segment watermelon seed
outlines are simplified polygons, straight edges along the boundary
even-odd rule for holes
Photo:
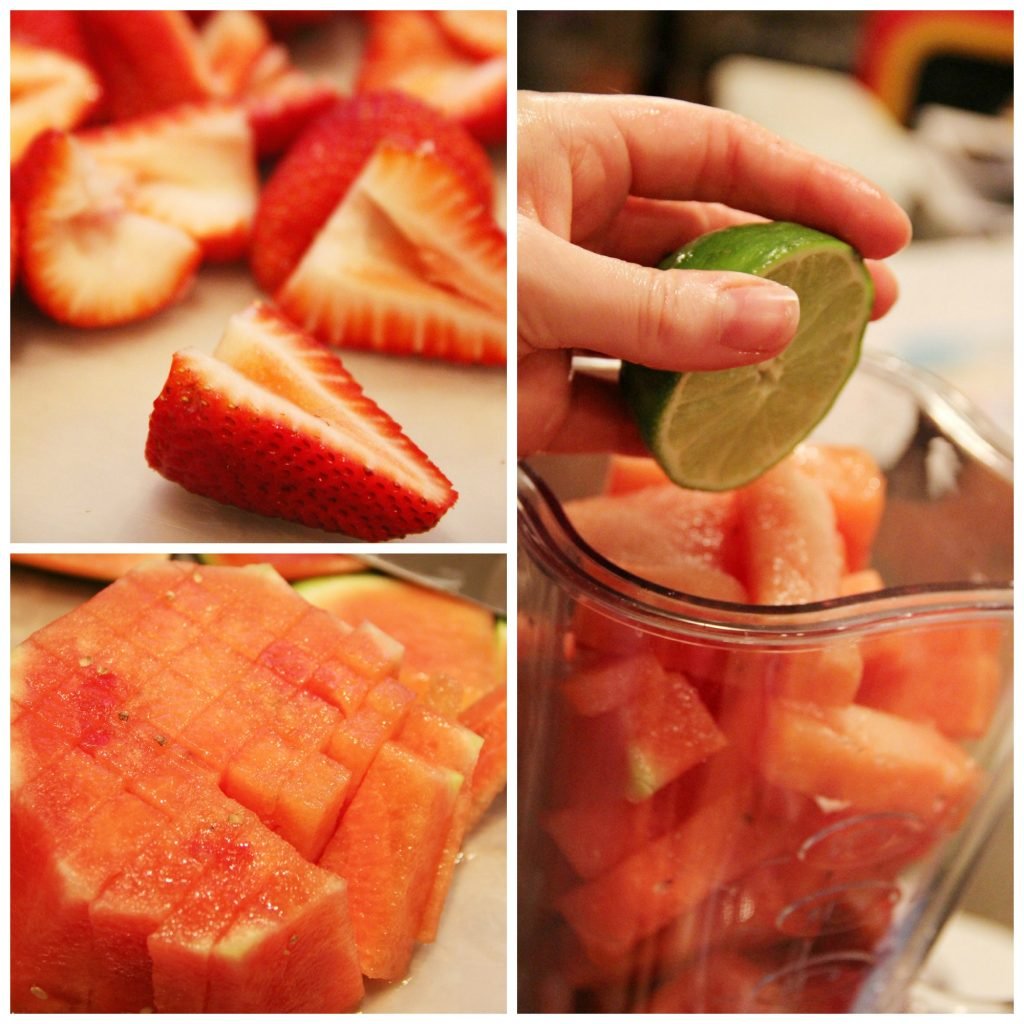
[[[299,938],[297,934],[293,934],[289,939],[289,946],[293,946],[297,943]]]
[[[118,713],[119,720],[123,721],[128,721],[130,716],[128,712],[123,710]]]
[[[167,600],[172,601],[176,598],[176,594],[173,590],[169,590],[165,592],[165,596]]]
[[[242,816],[236,813],[231,813],[228,817],[228,823],[232,825],[240,825],[242,822]]]
[[[200,572],[197,571],[192,574],[192,579],[196,584],[201,583],[203,578]]]
[[[79,666],[84,668],[89,667],[92,663],[92,659],[86,656],[79,659]]]
[[[48,994],[41,987],[33,985],[30,989],[31,994],[40,1000],[44,1000],[48,999]]]
[[[156,741],[160,746],[164,746],[166,744],[167,740],[166,736],[162,735],[156,736]]]

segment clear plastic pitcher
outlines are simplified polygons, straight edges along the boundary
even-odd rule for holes
[[[1012,464],[1005,444],[948,388],[890,357],[867,356],[818,437],[868,448],[886,472],[888,499],[873,556],[888,588],[803,606],[767,607],[702,600],[646,581],[618,568],[588,547],[572,528],[562,503],[601,489],[604,459],[548,456],[521,468],[519,483],[519,1012],[890,1012],[905,1009],[911,983],[956,900],[1011,788]]]

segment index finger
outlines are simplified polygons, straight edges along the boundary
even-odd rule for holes
[[[653,97],[586,97],[592,113],[619,133],[628,153],[632,177],[631,194],[658,199],[692,199],[717,202],[777,220],[792,220],[844,238],[866,257],[880,259],[895,253],[909,242],[911,231],[909,219],[903,210],[877,186],[853,170],[813,154],[782,139],[756,123],[731,112],[681,101]]]

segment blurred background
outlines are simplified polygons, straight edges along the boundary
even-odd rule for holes
[[[784,11],[541,12],[518,14],[519,89],[660,95],[718,106],[745,115],[806,148],[853,167],[886,189],[911,214],[915,241],[890,262],[900,281],[901,299],[888,316],[869,327],[865,342],[935,372],[964,393],[1008,439],[1012,434],[1013,11]],[[944,972],[962,966],[989,995],[1009,994],[1012,977],[1008,931],[1012,924],[1012,821],[1006,813],[963,900],[964,911],[933,958]],[[963,960],[963,943],[974,951]]]

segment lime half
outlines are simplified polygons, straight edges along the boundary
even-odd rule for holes
[[[689,489],[722,490],[738,487],[754,479],[791,452],[826,414],[859,360],[861,342],[873,301],[873,285],[858,253],[847,244],[827,234],[790,222],[735,226],[700,237],[664,260],[661,269],[725,270],[750,273],[785,284],[799,295],[801,312],[797,335],[779,355],[759,363],[725,370],[677,373],[624,363],[619,383],[651,453],[674,482]]]

